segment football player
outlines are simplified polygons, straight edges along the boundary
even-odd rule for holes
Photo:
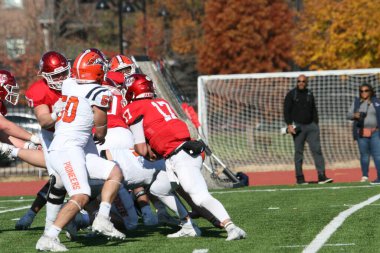
[[[112,57],[109,62],[109,67],[110,71],[123,73],[126,76],[128,76],[136,73],[136,66],[134,62],[128,57],[124,55],[117,55],[113,57]]]
[[[112,93],[112,99],[110,107],[107,113],[107,125],[108,129],[104,145],[96,145],[101,154],[105,155],[105,150],[110,149],[124,149],[128,150],[133,149],[134,146],[132,133],[128,128],[122,117],[122,96],[119,90],[124,81],[124,75],[113,71],[108,71],[105,76],[105,79],[103,83],[103,87],[107,87]],[[132,190],[137,194],[136,199],[142,214],[143,221],[145,225],[150,226],[157,225],[158,221],[156,215],[153,214],[150,206],[149,199],[145,193],[143,187],[138,187]],[[130,228],[132,227],[132,223],[137,225],[137,220],[131,221],[129,216],[124,216],[127,225],[126,226]],[[121,200],[130,201],[131,199],[128,192],[128,196],[119,196]],[[124,205],[130,208],[132,203],[124,203]],[[128,213],[132,216],[137,219],[134,213],[130,213],[131,209]],[[119,194],[125,195],[125,191],[123,189]]]
[[[108,86],[113,91],[114,99],[111,107],[115,109],[113,113],[108,112],[108,118],[121,128],[117,130],[120,134],[115,135],[115,140],[112,142],[112,135],[107,135],[106,140],[106,144],[103,145],[108,158],[117,161],[121,168],[125,179],[124,183],[128,189],[138,189],[136,192],[137,197],[146,197],[146,191],[140,186],[150,186],[150,192],[152,193],[167,206],[177,214],[182,220],[191,222],[187,212],[176,196],[170,193],[170,184],[167,178],[162,162],[150,162],[136,154],[133,149],[134,146],[133,137],[130,131],[127,127],[122,116],[122,97],[120,92],[117,88],[123,83],[124,78],[123,74],[111,71],[108,71],[106,79]],[[161,222],[170,224],[175,222],[169,218],[165,208],[163,208],[155,200],[154,204],[159,207],[158,214]],[[142,208],[143,219],[146,211],[151,212],[148,198],[146,206]],[[199,236],[200,234],[197,227],[194,224],[194,236]],[[114,127],[111,126],[110,133]],[[116,101],[120,104],[115,105]],[[149,210],[144,211],[145,207]],[[121,132],[127,132],[124,134]],[[108,146],[107,141],[109,141]]]
[[[186,123],[179,119],[170,105],[166,100],[159,98],[155,98],[155,93],[152,80],[148,76],[141,74],[134,74],[126,78],[122,92],[128,104],[124,109],[124,117],[133,134],[136,152],[143,156],[153,157],[160,156],[165,159],[166,170],[170,180],[173,185],[181,185],[184,191],[188,193],[195,204],[205,208],[219,220],[227,232],[227,241],[242,239],[246,237],[246,233],[232,222],[230,217],[223,205],[208,192],[207,185],[200,171],[202,166],[202,159],[201,154],[204,149],[204,145],[200,142],[191,140],[189,131]],[[182,229],[169,237],[179,237],[193,233],[191,226],[187,224],[183,224]]]
[[[8,120],[4,117],[7,113],[7,109],[5,103],[7,102],[13,105],[17,105],[19,98],[19,87],[17,83],[15,78],[12,73],[6,70],[0,70],[0,141],[12,144],[18,147],[23,147],[27,148],[31,146],[35,147],[41,143],[39,139],[36,135],[30,133],[21,127],[14,123]]]
[[[58,116],[58,112],[62,110],[61,93],[62,82],[70,76],[70,65],[65,56],[58,52],[54,51],[49,51],[44,54],[40,60],[38,73],[42,78],[30,85],[25,94],[28,101],[29,106],[33,108],[36,117],[41,127],[40,138],[43,152],[34,152],[32,155],[30,151],[22,149],[11,149],[14,156],[17,156],[27,162],[34,165],[47,168],[50,179],[37,194],[37,196],[30,209],[16,224],[15,229],[27,229],[31,225],[36,214],[46,203],[46,218],[45,229],[48,229],[55,219],[64,201],[66,191],[60,183],[60,179],[54,177],[49,160],[47,158],[47,150],[52,141],[54,132],[54,123]]]
[[[63,227],[68,224],[89,200],[91,193],[88,178],[105,180],[101,194],[101,202],[99,211],[92,225],[92,230],[103,234],[109,237],[124,239],[125,235],[116,229],[109,218],[111,204],[116,196],[123,178],[120,168],[113,162],[99,157],[95,144],[104,144],[107,131],[107,112],[112,96],[109,90],[100,86],[105,74],[105,63],[100,54],[87,49],[75,59],[73,66],[73,75],[75,79],[70,78],[65,80],[62,87],[62,100],[65,104],[64,108],[59,115],[55,127],[54,139],[48,149],[48,158],[55,173],[59,175],[70,199],[60,211],[56,219],[46,232],[41,236],[36,245],[36,249],[51,251],[67,251],[66,247],[59,242],[58,236]],[[95,126],[95,132],[92,139],[91,128]]]

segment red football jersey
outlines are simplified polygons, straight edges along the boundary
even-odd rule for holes
[[[27,90],[25,94],[29,106],[33,108],[43,104],[48,105],[49,107],[50,112],[52,112],[52,108],[53,106],[61,96],[61,92],[56,90],[50,89],[45,80],[41,79],[32,84]],[[53,127],[52,129],[48,129],[51,131],[54,131]]]
[[[110,128],[120,127],[127,128],[127,126],[123,118],[123,110],[121,102],[122,100],[122,96],[119,90],[113,87],[107,86],[111,91],[113,96],[112,97],[112,102],[110,103],[110,107],[107,113],[107,127]]]
[[[4,116],[7,114],[7,109],[3,101],[0,101],[0,114]]]
[[[190,133],[185,122],[177,118],[175,112],[166,100],[158,98],[159,99],[147,99],[137,100],[127,105],[124,109],[123,115],[128,126],[133,125],[142,115],[143,119],[143,123],[144,133],[147,140],[152,149],[156,151],[160,155],[165,157],[177,148],[181,144],[185,141],[190,140]]]
[[[33,108],[43,104],[45,104],[49,106],[50,112],[52,112],[52,108],[53,106],[61,96],[61,92],[49,88],[49,87],[44,79],[41,79],[32,84],[27,90],[25,94],[26,97],[28,101],[29,106]]]

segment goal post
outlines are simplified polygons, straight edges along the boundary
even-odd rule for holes
[[[317,71],[273,73],[245,74],[198,76],[198,113],[201,126],[201,132],[206,142],[228,167],[238,171],[250,172],[267,171],[294,170],[293,158],[294,154],[293,143],[291,135],[280,135],[280,129],[285,126],[283,118],[283,103],[285,96],[289,90],[295,87],[297,78],[301,73],[308,77],[308,87],[315,97],[319,116],[319,123],[321,134],[321,143],[327,169],[352,168],[360,168],[358,147],[352,136],[352,122],[346,119],[346,115],[354,99],[358,94],[358,88],[360,84],[367,83],[373,86],[375,91],[380,92],[380,69],[370,69]],[[306,144],[304,156],[305,170],[314,168],[313,160],[309,149]]]

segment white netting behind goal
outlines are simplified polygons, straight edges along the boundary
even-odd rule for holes
[[[147,59],[137,60],[139,68],[143,73],[149,76],[153,79],[158,97],[162,97],[168,101],[176,112],[179,117],[186,122],[189,128],[191,135],[195,140],[199,136],[197,130],[192,123],[187,117],[182,109],[181,104],[182,102],[179,96],[182,94],[177,94],[173,89],[173,87],[169,84],[167,79],[159,67],[152,62]],[[211,172],[203,168],[202,173],[206,181],[209,188],[217,189],[218,188],[227,188],[234,187],[233,183],[230,180],[226,180]]]
[[[346,119],[346,114],[358,92],[359,85],[363,83],[371,84],[378,94],[380,90],[380,69],[363,69],[356,70],[319,71],[238,75],[199,76],[198,81],[198,111],[204,135],[209,145],[213,150],[228,166],[236,171],[263,171],[290,170],[294,168],[293,155],[293,142],[290,135],[280,135],[280,128],[285,127],[283,116],[283,101],[286,94],[290,89],[295,87],[297,75],[302,74],[308,76],[308,88],[312,90],[315,97],[318,110],[322,149],[326,163],[326,168],[359,168],[359,154],[356,143],[352,137],[352,123]],[[304,169],[313,168],[313,160],[307,146],[304,155]]]

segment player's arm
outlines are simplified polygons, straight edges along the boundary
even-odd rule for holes
[[[94,127],[95,131],[94,136],[94,140],[99,144],[103,144],[105,141],[105,137],[107,133],[107,112],[108,108],[104,107],[92,106],[92,108],[94,115]]]
[[[54,113],[50,113],[50,111],[49,106],[45,104],[40,104],[42,105],[39,105],[34,108],[34,112],[38,122],[42,128],[47,129],[54,127],[55,122],[57,118],[57,114],[53,112]]]
[[[6,140],[11,136],[24,141],[31,141],[36,144],[40,144],[39,138],[36,136],[27,131],[18,125],[7,119],[3,116],[0,116],[0,130],[3,134],[2,137],[6,137],[1,139],[4,143],[5,142],[9,143],[10,140]]]
[[[140,155],[145,157],[146,156],[148,155],[148,147],[145,140],[145,136],[143,126],[143,117],[139,117],[131,126],[130,124],[130,129],[133,135],[134,139],[134,144],[135,142],[134,148],[136,152]]]

